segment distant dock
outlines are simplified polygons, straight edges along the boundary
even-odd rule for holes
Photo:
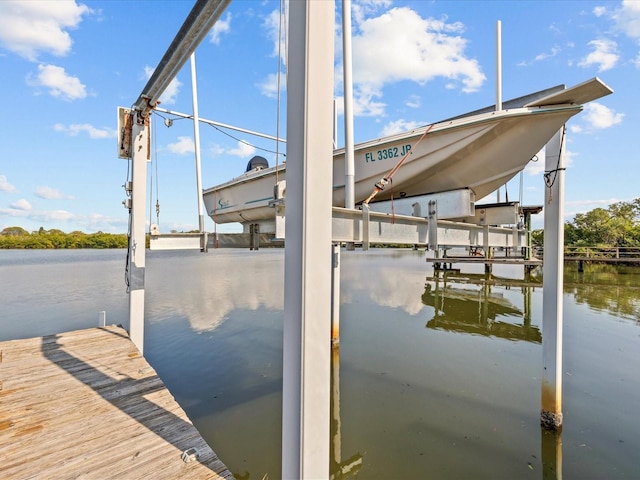
[[[44,479],[82,478],[89,479],[123,478],[176,479],[234,479],[232,474],[207,444],[155,372],[143,357],[122,328],[111,326],[76,331],[41,337],[0,342],[0,478],[7,479],[39,478]]]

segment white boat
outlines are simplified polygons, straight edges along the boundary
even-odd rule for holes
[[[472,189],[479,200],[503,185],[521,171],[562,126],[567,120],[581,111],[585,103],[612,93],[611,89],[597,77],[570,88],[555,87],[503,103],[503,108],[497,112],[494,107],[476,111],[407,132],[355,145],[355,203],[360,203],[369,197],[378,182],[406,155],[406,159],[387,186],[375,196],[375,201],[387,200],[392,197],[410,197],[464,188]],[[250,163],[247,172],[229,181],[203,191],[203,196],[208,215],[217,223],[240,222],[246,226],[256,222],[264,226],[273,224],[275,216],[273,205],[274,196],[285,197],[286,164],[269,167],[263,163],[256,166]],[[344,149],[336,149],[333,156],[333,206],[344,206]]]

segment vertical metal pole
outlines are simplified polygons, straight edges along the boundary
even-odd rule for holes
[[[525,216],[525,221],[526,241],[525,260],[530,260],[532,257],[532,249],[531,226],[531,213],[526,211]]]
[[[106,311],[100,311],[99,314],[98,319],[98,323],[99,327],[105,327],[106,325]]]
[[[331,263],[332,173],[331,169],[332,147],[332,113],[335,3],[327,1],[298,1],[290,3],[288,64],[289,68],[287,114],[287,210],[285,256],[285,301],[283,347],[282,479],[304,479],[329,478],[330,440],[330,373]]]
[[[339,468],[341,463],[341,428],[340,405],[340,378],[339,374],[340,370],[340,349],[336,346],[332,351],[331,365],[332,369],[331,381],[332,387],[331,418],[332,422],[331,427],[332,425],[332,457],[334,466]]]
[[[149,158],[150,134],[150,127],[149,116],[141,117],[139,113],[134,112],[134,120],[132,130],[132,161],[131,226],[129,252],[129,333],[132,340],[142,355],[144,351],[144,297],[146,248],[145,216],[146,204],[147,162]]]
[[[551,430],[559,430],[562,426],[562,356],[563,334],[563,300],[564,226],[563,222],[564,210],[564,171],[565,165],[563,143],[564,145],[564,126],[550,141],[546,146],[545,177],[544,251],[543,274],[543,315],[542,328],[543,340],[542,344],[543,364],[541,402],[541,425]]]
[[[199,125],[200,125],[198,104],[197,83],[196,69],[195,52],[190,55],[190,59],[192,92],[193,114],[194,134],[195,159],[196,165],[196,177],[197,199],[199,227],[201,247],[201,251],[205,251],[207,247],[206,244],[206,238],[204,232],[204,219],[202,193],[201,166],[200,133]]]
[[[342,22],[343,44],[343,74],[344,108],[345,148],[345,208],[355,209],[355,168],[354,149],[353,126],[353,97],[352,74],[352,55],[351,20],[351,0],[342,0]]]
[[[370,206],[366,203],[362,203],[362,247],[363,251],[368,251],[370,244],[369,240],[370,230]]]
[[[437,200],[430,200],[428,203],[428,248],[435,252],[435,257],[438,258],[439,257],[438,236],[438,227],[437,204]]]
[[[496,24],[496,111],[502,110],[502,64],[501,41],[502,36],[501,33],[501,21],[498,20]],[[499,192],[498,195],[498,203],[499,201]]]
[[[333,148],[337,150],[338,140],[338,119],[337,102],[335,98],[333,100]]]
[[[332,296],[331,339],[332,345],[336,346],[339,344],[340,336],[340,257],[340,244],[333,244],[332,259]]]

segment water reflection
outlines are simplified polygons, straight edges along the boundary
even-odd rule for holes
[[[331,389],[332,393],[331,404],[331,449],[330,478],[333,480],[341,480],[351,478],[355,478],[360,471],[363,465],[363,456],[358,451],[343,461],[342,454],[340,404],[340,351],[338,346],[332,348],[331,369]]]
[[[593,310],[600,312],[607,312],[634,321],[640,326],[640,274],[638,268],[605,264],[589,264],[585,266],[583,273],[578,272],[577,264],[565,265],[564,277],[565,283],[564,291],[573,295],[576,303],[586,305]]]
[[[435,309],[433,318],[426,323],[427,328],[497,337],[514,341],[522,340],[541,344],[542,338],[539,328],[531,323],[531,296],[533,289],[541,285],[530,278],[520,281],[496,277],[489,274],[461,274],[455,271],[445,271],[435,272],[433,276],[427,277],[422,300],[423,304],[431,306]],[[499,291],[494,291],[495,286],[520,289],[523,297],[523,310],[517,307]],[[516,323],[521,318],[522,324]]]
[[[255,311],[263,307],[274,312],[283,310],[284,300],[283,284],[284,274],[281,251],[259,252],[252,254],[245,252],[225,252],[221,255],[216,252],[206,255],[196,252],[197,257],[189,260],[187,253],[163,252],[150,252],[151,259],[148,268],[149,316],[156,321],[182,316],[188,318],[192,330],[200,332],[215,330],[237,310]]]
[[[541,440],[542,472],[542,480],[562,480],[562,438],[560,432],[551,432],[541,427]]]
[[[363,293],[371,304],[405,312],[409,315],[413,316],[418,314],[425,308],[420,299],[424,287],[425,265],[421,252],[407,252],[400,257],[391,252],[374,252],[359,252],[356,256],[344,251],[342,256],[340,305],[351,304]],[[359,268],[360,264],[366,262],[367,268]],[[391,255],[392,262],[388,261]]]

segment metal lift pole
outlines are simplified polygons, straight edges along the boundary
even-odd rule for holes
[[[564,229],[564,182],[565,178],[564,139],[564,126],[549,142],[546,147],[545,176],[544,254],[543,271],[543,293],[542,346],[543,362],[541,404],[541,423],[544,428],[554,431],[562,429],[562,396],[563,301]]]
[[[133,116],[131,153],[132,157],[132,182],[130,216],[130,233],[128,258],[129,312],[130,317],[129,328],[130,337],[143,355],[144,348],[144,301],[145,295],[144,286],[145,278],[146,244],[145,219],[146,209],[147,165],[149,158],[150,125],[149,117],[143,117],[138,113],[134,111]]]
[[[343,73],[344,115],[345,143],[345,208],[355,209],[355,171],[354,148],[353,125],[353,96],[352,73],[352,57],[351,0],[342,0],[342,12],[343,50]]]
[[[196,181],[197,199],[200,241],[200,250],[204,253],[207,249],[207,240],[204,228],[204,221],[202,192],[200,142],[200,127],[198,103],[197,84],[196,68],[195,51],[190,55],[192,93],[194,136],[195,159],[196,173]]]
[[[146,243],[145,225],[147,168],[150,135],[148,118],[151,111],[157,104],[161,95],[229,4],[231,0],[198,0],[169,47],[133,106],[132,148],[131,153],[133,171],[130,214],[129,270],[130,299],[129,304],[129,329],[132,340],[142,354],[144,345],[144,299]]]
[[[285,303],[283,345],[282,479],[329,479],[330,441],[330,363],[332,223],[332,166],[327,160],[332,158],[332,117],[335,2],[309,0],[290,2],[287,98],[287,186],[285,262]]]

